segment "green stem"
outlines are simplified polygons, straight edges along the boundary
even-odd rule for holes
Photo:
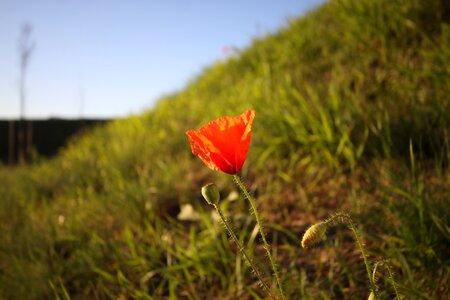
[[[391,281],[392,284],[396,295],[396,299],[399,300],[400,300],[400,298],[397,287],[396,283],[394,279],[392,270],[388,263],[385,264],[385,265],[388,271]]]
[[[267,242],[260,217],[257,211],[255,203],[253,199],[242,182],[239,176],[235,174],[233,176],[236,183],[250,203],[250,205],[257,222],[263,243],[272,267],[277,283],[281,297],[284,300],[285,298],[280,278],[277,269],[276,265],[271,253],[270,248]]]
[[[266,283],[263,279],[261,274],[256,266],[253,261],[246,252],[244,248],[238,239],[231,227],[226,220],[221,210],[218,205],[214,204],[212,204],[215,208],[221,219],[225,227],[232,239],[236,244],[244,259],[246,259],[254,273],[260,282],[263,288],[268,294],[271,298],[276,299],[276,297],[271,293],[270,289]]]
[[[346,215],[347,218],[348,216],[348,220],[349,226],[353,233],[355,237],[358,246],[362,255],[366,269],[370,285],[370,287],[372,291],[375,295],[375,299],[379,298],[378,297],[375,283],[371,275],[370,267],[368,261],[366,253],[361,241],[359,234],[350,216]]]

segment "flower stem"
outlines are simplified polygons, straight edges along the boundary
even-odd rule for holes
[[[389,263],[385,262],[387,263],[384,264],[388,271],[392,286],[393,286],[396,296],[395,300],[400,300],[400,296],[397,287],[397,285],[394,279],[393,272],[389,264]]]
[[[221,218],[221,220],[233,241],[235,242],[244,259],[246,259],[249,265],[260,282],[263,288],[268,294],[272,299],[276,299],[276,298],[271,292],[269,287],[265,281],[263,279],[261,274],[253,261],[249,256],[240,242],[231,227],[226,220],[219,206],[215,204],[212,204]]]
[[[271,253],[270,248],[267,242],[264,232],[261,220],[256,207],[255,203],[253,199],[242,182],[239,176],[235,174],[233,176],[234,180],[245,196],[248,200],[250,204],[252,211],[255,216],[258,225],[262,240],[273,270],[281,297],[284,300],[285,298],[282,286],[276,265]]]
[[[347,218],[349,226],[353,233],[358,246],[364,261],[369,281],[371,291],[375,294],[375,299],[379,299],[378,298],[375,282],[372,276],[371,277],[371,272],[366,253],[361,241],[360,236],[354,223],[350,216],[346,214],[342,214]]]

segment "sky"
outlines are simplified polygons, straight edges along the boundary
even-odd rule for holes
[[[30,42],[34,44],[25,75],[25,99],[24,116],[31,119],[58,118],[114,118],[137,114],[151,108],[154,103],[163,96],[180,90],[206,67],[230,55],[226,49],[235,48],[242,49],[250,45],[253,39],[276,31],[287,24],[288,19],[299,16],[319,5],[325,0],[208,0],[122,0],[0,0],[0,119],[20,118],[20,61],[19,40],[23,26],[28,23],[31,27]]]

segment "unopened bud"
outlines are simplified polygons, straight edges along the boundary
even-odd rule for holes
[[[201,192],[202,195],[207,202],[207,203],[211,205],[218,204],[220,200],[220,195],[217,187],[214,183],[210,183],[202,187]]]
[[[369,296],[368,299],[369,300],[375,300],[376,299],[375,296],[374,292],[372,291]]]
[[[328,224],[325,222],[320,222],[318,223],[313,225],[307,229],[303,236],[301,243],[302,247],[305,248],[313,245],[319,242],[324,238]]]

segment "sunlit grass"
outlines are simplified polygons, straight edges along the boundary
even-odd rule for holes
[[[116,121],[74,141],[55,158],[26,166],[0,167],[0,298],[11,299],[230,299],[263,298],[265,294],[208,206],[201,200],[200,189],[206,182],[215,181],[222,194],[221,208],[251,256],[260,262],[262,275],[271,273],[248,207],[226,175],[213,173],[191,155],[185,132],[221,115],[236,115],[249,108],[256,109],[251,148],[241,174],[260,209],[288,299],[365,299],[369,290],[364,264],[347,229],[337,226],[329,232],[325,241],[305,252],[300,245],[301,236],[309,226],[339,210],[348,211],[358,224],[371,263],[386,258],[394,272],[400,294],[406,299],[447,299],[450,283],[450,196],[449,149],[450,125],[450,28],[435,0],[341,0],[331,2],[297,20],[293,20],[277,34],[255,40],[251,47],[211,66],[179,93],[162,99],[154,109],[140,116]],[[381,299],[393,299],[395,294],[385,269],[380,266],[378,283]],[[199,217],[189,222],[176,219],[182,204],[191,204]]]

